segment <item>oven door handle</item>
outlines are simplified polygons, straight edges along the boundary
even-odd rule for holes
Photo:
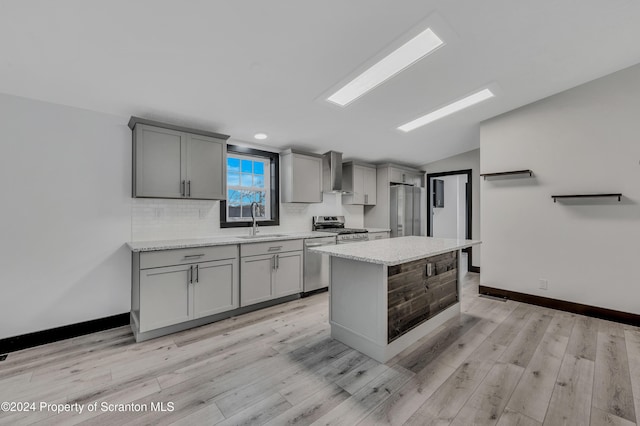
[[[304,247],[317,247],[330,245],[334,245],[336,243],[314,243],[310,244],[308,243],[304,245],[306,246]]]

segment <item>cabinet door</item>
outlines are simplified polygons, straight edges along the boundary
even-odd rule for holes
[[[349,193],[343,195],[343,204],[348,204],[361,205],[366,204],[365,182],[365,171],[367,168],[356,165],[350,165],[343,168],[343,189]]]
[[[293,154],[292,169],[292,202],[300,202],[317,203],[322,202],[322,158]]]
[[[423,187],[423,175],[418,173],[414,174],[411,174],[410,177],[410,183],[415,186],[419,187]]]
[[[302,292],[302,278],[303,256],[302,252],[290,252],[277,255],[276,264],[274,284],[275,289],[274,294],[274,298],[281,297]]]
[[[365,177],[365,167],[355,166],[353,168],[353,204],[365,204],[365,187],[364,183]]]
[[[233,259],[200,263],[194,273],[193,288],[193,318],[199,318],[231,310],[238,307],[238,265],[237,260]]]
[[[187,153],[187,195],[189,198],[202,199],[224,199],[226,191],[226,141],[210,137],[192,134],[188,134]]]
[[[272,284],[275,261],[275,255],[261,255],[241,258],[241,273],[240,306],[247,306],[271,299],[273,294]]]
[[[390,182],[399,183],[405,183],[406,181],[406,175],[404,171],[399,169],[393,168],[389,168],[389,178]]]
[[[190,304],[189,293],[191,264],[178,266],[140,270],[140,332],[144,332],[190,320]]]
[[[376,169],[365,167],[367,168],[363,168],[363,182],[365,198],[365,205],[375,205],[377,201],[377,195],[376,197],[377,188],[377,174]]]
[[[186,162],[186,133],[139,124],[135,126],[134,195],[138,197],[179,198],[183,198],[183,182],[186,178],[185,172]]]

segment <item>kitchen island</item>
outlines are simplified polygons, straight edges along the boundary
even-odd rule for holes
[[[480,243],[480,241],[411,236],[315,248],[311,250],[331,255],[331,277],[329,296],[329,319],[332,337],[380,362],[385,362],[423,337],[445,322],[460,313],[460,273],[459,266],[460,250]]]

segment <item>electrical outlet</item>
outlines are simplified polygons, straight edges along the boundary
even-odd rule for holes
[[[429,278],[432,274],[433,276],[433,264],[431,263],[427,263],[426,268],[426,274]]]
[[[154,210],[154,214],[156,218],[161,218],[163,215],[163,208],[155,208]]]
[[[539,279],[539,289],[547,290],[548,288],[548,280],[544,279]]]

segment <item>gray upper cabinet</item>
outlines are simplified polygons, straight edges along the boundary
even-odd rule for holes
[[[376,165],[376,194],[375,205],[370,205],[364,209],[364,226],[370,228],[389,228],[391,224],[391,218],[390,213],[391,209],[390,202],[391,198],[390,189],[392,185],[399,184],[412,185],[418,187],[424,187],[424,172],[420,170],[396,164],[388,163]],[[365,183],[372,182],[373,178],[366,178]]]
[[[133,131],[133,197],[165,198],[222,199],[226,198],[226,141],[229,136],[185,128],[138,118],[132,117],[128,125]]]
[[[134,197],[183,198],[182,182],[185,178],[183,172],[186,168],[186,134],[171,130],[141,125],[137,125],[134,131]]]
[[[364,169],[364,191],[366,196],[365,201],[365,205],[376,205],[377,201],[377,171],[375,167],[370,168],[368,167]]]
[[[343,162],[343,190],[348,193],[343,195],[343,204],[371,205],[375,205],[377,200],[376,193],[377,184],[376,183],[376,170],[375,166],[362,163],[350,162]]]
[[[203,199],[226,199],[226,142],[219,139],[193,134],[189,134],[187,138],[187,194],[190,198]]]
[[[414,171],[412,170],[396,167],[389,167],[389,181],[393,183],[402,183],[422,187],[424,186],[423,177],[424,173],[417,170]]]
[[[282,202],[289,203],[322,203],[323,157],[322,155],[301,152],[289,149],[281,154],[282,177],[281,188]]]

